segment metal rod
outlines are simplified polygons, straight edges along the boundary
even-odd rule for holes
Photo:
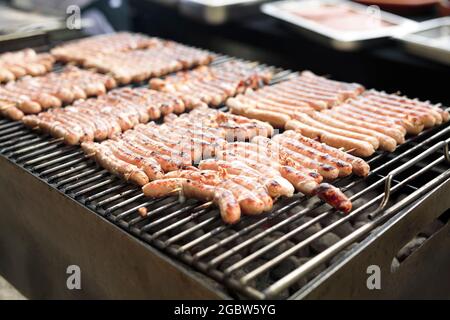
[[[141,228],[141,233],[145,232],[158,225],[175,217],[198,206],[198,202],[196,204],[185,206],[182,208],[173,212],[172,213],[152,222],[152,223],[146,225]],[[152,211],[147,214],[149,216],[153,216],[154,212]]]
[[[70,177],[57,182],[55,186],[59,187],[63,185],[74,181],[91,174],[99,171],[99,169],[98,168],[94,168],[83,172],[81,173]],[[71,170],[68,170],[73,172],[70,173],[72,173],[83,169],[83,167],[77,170],[73,171]]]
[[[134,193],[141,190],[131,188],[133,189],[130,189],[118,194],[116,194],[108,198],[104,199],[96,204],[96,207],[103,207],[109,203],[122,198],[132,193]],[[122,184],[111,188],[124,188],[128,186],[130,186],[124,183],[122,183]]]
[[[65,193],[66,192],[70,192],[70,191],[78,188],[87,184],[92,183],[90,182],[95,182],[102,178],[108,173],[106,170],[102,170],[93,176],[87,179],[83,179],[83,180],[78,182],[74,184],[64,188]]]
[[[238,237],[249,232],[253,230],[260,225],[268,221],[272,218],[294,207],[307,198],[303,197],[296,200],[275,211],[275,212],[261,219],[250,225],[245,227],[234,234],[196,253],[193,257],[194,261],[198,260],[204,256],[226,244],[232,241]],[[224,226],[224,229],[220,229],[214,232],[214,230],[210,231],[207,235],[212,236],[224,230],[229,226]]]
[[[448,144],[450,140],[442,141],[439,143],[428,149],[424,152],[390,172],[385,181],[384,196],[380,204],[380,209],[383,209],[387,204],[389,200],[391,191],[391,186],[393,178],[400,173],[409,168],[418,162],[422,160],[439,149],[443,148],[444,154],[447,161],[450,159],[448,153]],[[373,212],[369,217],[373,219],[375,212]]]
[[[2,143],[0,143],[0,148],[1,148],[5,148],[5,149],[1,149],[0,152],[0,153],[4,153],[6,152],[5,150],[10,148],[9,147],[9,146],[13,145],[11,150],[15,148],[15,145],[19,142],[30,138],[34,138],[36,136],[33,134],[27,134],[27,135],[19,137],[20,138],[11,139]],[[36,138],[36,141],[39,141],[40,139],[41,138]],[[4,147],[8,147],[7,149]]]
[[[114,192],[122,188],[129,187],[125,184],[121,183],[118,185],[114,186],[96,194],[89,197],[84,201],[88,202],[91,202],[112,192]],[[127,195],[137,191],[137,189],[129,189],[125,191],[115,195],[112,197],[103,200],[94,205],[96,206],[94,207],[100,207],[119,198],[127,196]]]
[[[47,178],[48,181],[52,181],[73,173],[87,168],[91,166],[89,163],[84,162],[84,163],[80,165],[54,175]],[[79,158],[74,160],[55,167],[46,170],[40,173],[41,176],[45,176],[56,171],[72,166],[72,165],[82,161],[86,159],[83,158]],[[36,169],[38,167],[35,167],[35,171]]]
[[[21,162],[27,159],[35,157],[45,153],[49,151],[53,150],[59,146],[57,145],[52,145],[42,149],[35,151],[19,157],[17,159],[18,162]],[[56,154],[61,154],[68,151],[59,150],[55,151],[57,152]],[[43,156],[48,158],[51,155],[55,154],[55,153],[56,152],[52,153]],[[29,163],[29,165],[34,164],[32,163],[39,162],[35,160],[37,159],[33,159],[31,163]],[[41,158],[36,158],[39,159]]]
[[[7,147],[1,150],[2,153],[6,153],[21,147],[29,145],[43,140],[41,139],[43,138],[39,137],[33,138],[35,139],[25,141],[23,142],[14,144],[13,146]],[[31,135],[31,137],[35,137],[34,135]]]
[[[57,138],[59,139],[48,140],[41,143],[35,144],[31,146],[26,147],[13,152],[10,156],[13,157],[26,153],[30,151],[38,149],[45,146],[54,144],[54,143],[58,144],[64,140],[61,138]]]
[[[95,185],[91,186],[88,187],[79,191],[74,194],[73,193],[73,197],[78,197],[84,194],[92,191],[99,188],[112,183],[115,181],[116,181],[116,177],[112,177],[112,178],[105,180]]]
[[[204,205],[199,206],[199,208],[202,207],[207,207],[193,213],[189,216],[174,223],[158,231],[151,235],[152,239],[155,239],[168,232],[169,231],[174,229],[190,221],[204,213],[212,209],[210,207],[212,203],[208,203],[210,204],[206,206]]]
[[[14,132],[18,130],[20,126],[16,126],[18,125],[14,126],[11,126],[8,128],[0,131],[0,136],[2,136],[9,133]]]
[[[172,244],[187,236],[193,232],[194,232],[211,223],[214,221],[220,221],[220,217],[219,219],[218,216],[214,216],[203,221],[186,230],[185,230],[178,234],[168,239],[165,243],[167,246]]]
[[[134,207],[119,214],[115,216],[116,221],[117,220],[123,219],[125,218],[132,213],[138,210],[139,208],[148,206],[164,200],[165,199],[152,199],[154,200],[147,201]],[[162,206],[156,209],[154,210],[158,212],[167,209],[176,204],[177,204],[178,200],[173,202],[169,203]],[[147,213],[147,218],[149,215],[149,213]]]
[[[0,142],[6,141],[7,140],[11,140],[11,138],[29,133],[29,131],[19,131],[14,133],[13,133],[6,136],[0,137]]]
[[[144,194],[142,193],[139,194],[129,199],[119,203],[105,210],[106,213],[111,213],[111,212],[116,210],[124,206],[144,197]]]

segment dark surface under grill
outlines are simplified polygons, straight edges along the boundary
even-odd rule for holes
[[[107,220],[161,252],[182,263],[179,267],[189,272],[197,270],[203,283],[209,283],[225,297],[244,298],[281,298],[314,296],[315,288],[333,274],[338,274],[339,268],[371,243],[393,219],[407,213],[420,203],[425,203],[425,198],[434,195],[437,187],[441,190],[440,203],[421,219],[415,220],[425,223],[431,222],[448,208],[448,186],[450,171],[443,152],[450,138],[450,125],[446,125],[428,130],[415,137],[410,138],[393,153],[378,152],[368,160],[372,170],[366,180],[353,176],[340,179],[332,183],[344,190],[354,203],[354,210],[344,217],[315,197],[309,199],[299,194],[290,199],[283,199],[277,202],[272,213],[257,217],[243,217],[241,222],[232,226],[223,224],[217,208],[192,200],[181,203],[177,197],[158,199],[145,198],[138,187],[125,182],[101,168],[91,159],[87,158],[78,146],[67,146],[62,141],[26,128],[20,123],[0,119],[0,154],[11,163],[20,167],[50,186]],[[274,78],[274,83],[290,76],[291,71],[279,71]],[[398,246],[410,240],[407,232],[394,242]],[[143,218],[137,210],[144,206],[149,214]],[[448,243],[448,222],[443,233],[447,235],[442,246]],[[386,194],[390,195],[384,207],[379,206]],[[385,186],[390,174],[392,179],[390,188]],[[101,261],[107,271],[109,261]],[[42,198],[49,192],[42,187]],[[17,197],[29,202],[24,194]],[[364,275],[354,277],[364,282]],[[396,295],[405,294],[400,289]],[[88,232],[96,232],[87,226]],[[185,290],[180,282],[179,290]],[[65,227],[54,224],[53,228]],[[128,257],[123,252],[123,260]],[[164,286],[164,278],[159,282]]]

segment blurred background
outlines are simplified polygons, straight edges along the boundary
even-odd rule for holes
[[[450,5],[448,0],[362,0],[356,2],[372,7],[357,7],[378,17],[381,11],[383,21],[386,14],[390,23],[397,24],[397,17],[410,19],[414,24],[405,29],[393,31],[373,39],[373,33],[377,31],[362,27],[357,18],[334,9],[324,14],[328,2],[348,2],[352,5],[359,5],[355,2],[322,0],[284,1],[295,5],[263,0],[69,0],[64,1],[50,0],[0,0],[0,35],[9,39],[29,33],[46,33],[46,37],[63,38],[72,37],[77,32],[88,34],[111,32],[115,30],[131,30],[174,40],[223,53],[296,70],[308,69],[323,75],[329,75],[340,80],[361,82],[368,87],[382,88],[389,91],[400,90],[411,97],[433,98],[437,101],[449,102],[448,87],[450,56],[449,18],[442,18],[440,24],[431,36],[419,31],[421,26],[432,20],[450,13]],[[322,22],[325,26],[328,22],[336,24],[327,26],[337,35],[369,33],[353,41],[336,39],[320,32]],[[420,35],[425,44],[407,43],[395,37],[394,31],[414,33]],[[68,26],[74,14],[73,5],[79,8],[83,23],[81,30],[70,30]],[[307,6],[301,4],[313,3],[314,10]],[[396,14],[393,21],[389,13]],[[3,42],[4,50],[9,46]],[[17,41],[10,46],[18,46]]]

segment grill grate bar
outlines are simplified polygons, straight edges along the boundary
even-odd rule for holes
[[[53,160],[43,163],[34,167],[35,170],[40,170],[44,168],[61,162],[67,159],[74,158],[72,157],[83,155],[83,151],[76,151],[76,152],[68,154],[62,157],[57,158]],[[46,159],[50,158],[54,155],[50,154],[49,157],[45,158],[39,158],[34,162],[39,162]],[[80,161],[85,159],[84,155],[83,157],[79,158],[78,160]],[[48,173],[51,169],[44,171],[42,171]],[[68,162],[63,165],[68,166]],[[28,162],[26,165],[29,164]],[[72,160],[75,161],[77,160]]]
[[[17,129],[23,127],[21,123],[11,123],[10,125],[5,128],[6,127],[2,127],[0,131],[0,136],[2,136],[9,133],[17,131]]]
[[[40,137],[35,138],[30,140],[27,140],[23,142],[15,144],[12,146],[7,147],[1,150],[2,153],[7,153],[18,148],[24,147],[34,143],[44,140]],[[34,135],[30,135],[30,137],[35,137]]]
[[[0,142],[2,142],[10,140],[15,137],[23,135],[25,133],[29,133],[29,131],[21,130],[11,134],[0,137]]]
[[[196,208],[197,210],[200,209],[199,211],[194,211],[191,215],[176,222],[154,233],[151,236],[152,239],[156,239],[179,226],[180,226],[187,222],[192,220],[197,217],[211,210],[211,204],[213,203],[206,203]]]
[[[148,201],[138,205],[115,216],[117,220],[126,218],[128,216],[134,212],[135,212],[140,208],[150,206],[163,200],[165,199],[153,199],[155,200]],[[146,218],[150,217],[159,212],[163,211],[172,207],[178,204],[178,200],[177,200],[170,202],[150,212],[147,212]],[[131,223],[130,221],[130,225],[137,223],[138,222]]]
[[[109,179],[108,179],[101,182],[95,185],[88,187],[73,194],[73,197],[76,198],[81,196],[96,189],[97,189],[112,183],[116,181],[116,178],[114,177]]]
[[[54,152],[38,158],[31,160],[28,161],[24,163],[24,166],[30,166],[36,163],[53,158],[53,157],[58,156],[64,154],[73,150],[72,148],[67,148],[62,150],[58,150]],[[45,163],[44,163],[38,167],[38,170],[48,166],[48,165],[52,165],[60,162],[67,159],[68,158],[73,157],[77,155],[81,155],[84,153],[81,151],[77,151],[73,153],[64,157],[60,157]]]
[[[130,194],[135,192],[139,189],[135,188],[133,188],[123,192],[103,200],[94,205],[97,207],[102,207],[111,202],[129,195]],[[86,199],[86,201],[90,202],[95,200],[108,194],[116,191],[127,186],[127,185],[122,183],[120,184],[112,187],[94,195]]]
[[[24,164],[25,166],[29,166],[42,161],[45,160],[64,154],[66,152],[71,150],[72,148],[63,147],[61,144],[56,144],[58,145],[53,145],[43,149],[27,154],[17,158],[17,162],[22,162],[27,159],[36,157],[37,156],[52,150],[61,146],[63,148],[61,149],[57,149],[55,152],[49,153],[43,156],[25,162]]]
[[[117,204],[107,209],[106,208],[106,213],[108,214],[129,204],[144,197],[144,194],[142,193],[139,194],[131,198]]]
[[[308,244],[334,229],[334,228],[351,219],[373,205],[384,197],[384,193],[381,193],[344,217],[315,233],[309,237],[266,263],[252,271],[242,278],[241,279],[241,283],[245,284],[267,270],[280,262]],[[393,193],[398,190],[410,181],[414,179],[432,167],[430,164],[402,181],[390,189]],[[444,156],[432,163],[433,166],[437,164],[436,161],[443,162]],[[382,181],[386,181],[386,176]]]
[[[91,177],[78,182],[65,188],[64,188],[66,192],[70,192],[70,191],[85,185],[96,181],[105,176],[108,172],[108,171],[104,169],[100,171],[95,175]]]
[[[12,139],[2,143],[0,143],[0,148],[4,148],[5,149],[0,149],[0,153],[6,154],[4,153],[7,153],[3,150],[8,149],[4,147],[8,147],[8,148],[12,145],[13,145],[13,149],[16,143],[32,138],[33,138],[37,137],[33,134],[28,134],[15,139]],[[41,138],[36,138],[39,139]]]
[[[86,162],[78,166],[72,168],[68,170],[54,175],[47,178],[48,181],[51,181],[65,177],[65,176],[76,172],[87,168],[91,166],[92,166],[92,162],[88,162],[87,164]],[[41,172],[40,174],[41,176],[45,176],[52,173],[71,166],[77,163],[85,160],[85,158],[79,158],[74,160],[73,160],[63,164],[53,167]]]
[[[76,175],[70,177],[62,180],[57,183],[56,184],[57,187],[59,187],[65,184],[67,184],[74,181],[86,176],[87,176],[93,173],[99,172],[100,169],[98,168],[93,168]],[[71,173],[81,170],[79,169],[75,170],[74,169]],[[86,167],[85,165],[84,167]],[[67,190],[66,188],[65,190]]]
[[[141,228],[141,232],[145,232],[158,225],[176,217],[177,216],[198,206],[198,203],[195,204],[186,206],[167,215],[159,219],[152,222],[153,223],[148,224]],[[147,214],[147,216],[153,216],[156,212],[152,211]]]
[[[43,143],[32,144],[34,145],[24,148],[23,148],[13,152],[10,156],[13,157],[15,157],[33,150],[39,149],[39,148],[57,143],[57,144],[63,141],[63,138],[57,138],[59,139],[54,139],[42,142]],[[55,147],[57,146],[53,146],[51,147]]]

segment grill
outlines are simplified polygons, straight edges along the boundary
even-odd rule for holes
[[[245,217],[236,226],[224,225],[216,207],[190,199],[183,203],[176,197],[157,199],[145,198],[138,187],[127,183],[112,175],[85,156],[79,147],[65,145],[62,141],[26,128],[20,123],[0,119],[0,149],[2,201],[5,205],[5,221],[0,228],[5,245],[0,247],[0,253],[9,258],[0,267],[0,271],[10,275],[27,294],[42,296],[42,285],[62,281],[46,291],[47,296],[92,297],[178,297],[250,298],[259,299],[401,297],[413,296],[448,297],[450,259],[445,251],[450,243],[448,213],[443,213],[449,208],[450,158],[449,154],[450,126],[446,125],[426,131],[408,140],[393,153],[378,152],[368,160],[372,170],[366,179],[351,176],[337,180],[334,184],[342,189],[354,203],[354,210],[344,217],[316,198],[308,198],[298,194],[294,198],[277,201],[272,212],[260,217]],[[76,264],[75,256],[85,263],[82,268],[89,278],[87,285],[90,289],[77,295],[66,293],[63,270],[56,276],[55,265],[68,262]],[[17,270],[17,263],[26,260],[23,252],[28,245],[16,243],[22,239],[34,242],[36,246],[45,246],[39,252],[46,256],[36,258],[48,277],[26,284],[20,280],[27,273],[39,278],[39,271]],[[398,265],[394,263],[399,250],[428,225],[437,222],[439,226],[416,251]],[[98,258],[86,256],[93,253],[83,240],[72,239],[74,236],[119,245],[115,253],[97,251]],[[366,283],[368,265],[379,265],[382,271],[383,290],[369,290]],[[272,84],[288,78],[294,73],[273,68],[276,72]],[[90,226],[72,222],[87,217],[95,220]],[[50,252],[59,254],[58,263],[53,263]],[[51,216],[45,211],[54,212],[56,220],[42,220]],[[104,247],[99,243],[90,243],[96,251]],[[147,208],[147,216],[139,215],[139,208]],[[119,255],[124,261],[111,261],[113,255]],[[10,227],[8,221],[19,227],[20,231]],[[217,63],[232,59],[222,56]],[[144,270],[135,265],[151,266]],[[84,245],[76,249],[77,240]],[[128,281],[116,279],[119,274]],[[76,252],[63,252],[73,247]],[[49,239],[41,239],[48,231]],[[427,283],[437,284],[432,289]],[[32,239],[36,234],[40,242]],[[432,281],[436,276],[440,282]]]

